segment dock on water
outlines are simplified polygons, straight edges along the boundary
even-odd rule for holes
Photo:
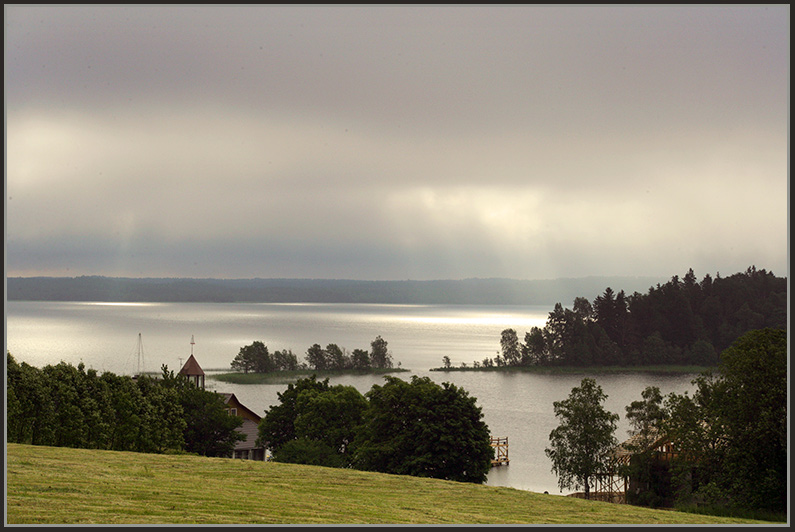
[[[494,457],[491,462],[492,467],[493,466],[509,465],[508,450],[508,438],[491,437],[491,445],[495,450]]]

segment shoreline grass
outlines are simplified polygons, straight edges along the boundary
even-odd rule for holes
[[[336,377],[346,375],[383,375],[402,372],[408,372],[411,370],[400,368],[389,368],[391,369],[337,370],[306,370],[276,371],[264,373],[247,373],[237,372],[215,373],[208,373],[207,378],[235,384],[287,384],[295,382],[297,379],[310,377],[312,375],[316,375],[318,379],[322,380],[328,377]]]
[[[543,375],[588,375],[642,373],[664,375],[673,375],[700,374],[706,372],[717,372],[719,368],[715,366],[673,365],[653,365],[649,366],[543,366],[461,367],[437,367],[427,370],[433,372],[489,372],[512,373],[529,373]],[[391,369],[339,370],[308,370],[278,371],[263,373],[225,372],[221,369],[208,371],[206,378],[234,384],[288,384],[315,374],[318,379],[348,375],[382,375],[412,371],[404,368],[389,368]]]
[[[10,444],[6,446],[7,472],[6,523],[15,524],[415,524],[772,524],[764,521],[710,516],[607,503],[500,487],[462,483],[423,478],[291,464],[200,457],[189,455],[164,455]]]

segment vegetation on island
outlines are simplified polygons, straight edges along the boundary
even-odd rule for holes
[[[285,370],[263,373],[243,373],[239,372],[211,373],[207,375],[208,379],[235,384],[245,384],[249,385],[264,384],[290,384],[301,378],[306,378],[314,375],[321,378],[355,375],[367,375],[374,376],[409,372],[411,370],[404,368],[397,368],[377,369],[373,368],[363,369],[329,369],[319,371],[306,367],[301,369],[291,370]]]
[[[392,355],[388,348],[388,342],[378,335],[371,343],[371,350],[355,349],[350,353],[344,348],[332,343],[323,348],[318,344],[314,344],[307,349],[304,362],[299,362],[297,356],[290,350],[278,350],[271,353],[268,347],[262,341],[255,341],[251,344],[241,347],[239,352],[231,363],[232,373],[213,375],[214,379],[241,384],[246,384],[281,381],[286,377],[302,376],[308,374],[327,374],[358,373],[381,374],[394,371]]]
[[[606,397],[594,379],[586,378],[571,393],[568,399],[553,403],[560,425],[550,433],[550,447],[546,450],[562,488],[584,488],[587,499],[594,480],[601,475],[616,474],[632,479],[633,488],[627,491],[627,502],[658,507],[673,507],[734,513],[764,512],[768,515],[784,516],[788,506],[787,332],[779,329],[762,329],[746,333],[722,353],[718,374],[704,373],[693,382],[698,387],[693,395],[673,393],[664,398],[657,387],[646,388],[641,399],[625,407],[634,443],[627,448],[634,454],[629,464],[617,470],[613,470],[616,444],[613,433],[618,415],[605,411],[602,404]],[[654,448],[654,442],[670,442],[672,450],[671,460],[661,460]]]
[[[525,333],[523,343],[515,329],[503,329],[500,339],[501,352],[494,358],[488,357],[469,366],[463,363],[461,369],[526,368],[537,367],[637,367],[678,365],[711,367],[717,365],[720,352],[748,331],[765,328],[787,329],[787,279],[751,266],[745,272],[726,277],[706,275],[699,283],[692,269],[681,279],[676,275],[667,283],[650,288],[646,295],[636,292],[628,296],[623,290],[616,293],[609,287],[592,302],[583,297],[575,298],[572,310],[556,303],[544,327],[533,327]],[[453,370],[450,357],[444,357],[442,370]]]

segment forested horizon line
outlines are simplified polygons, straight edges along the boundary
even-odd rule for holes
[[[72,277],[39,276],[25,277],[7,277],[7,301],[18,301],[192,302],[335,303],[411,304],[465,304],[550,305],[582,296],[596,298],[608,285],[631,293],[636,291],[645,292],[667,279],[653,276],[599,276],[530,280],[503,278],[483,278],[424,280],[374,280],[287,278],[260,278],[238,279],[176,277],[116,277],[93,275]]]

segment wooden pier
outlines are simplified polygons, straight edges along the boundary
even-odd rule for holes
[[[491,437],[491,445],[495,450],[495,455],[491,462],[492,467],[493,466],[509,465],[508,450],[508,438]]]

